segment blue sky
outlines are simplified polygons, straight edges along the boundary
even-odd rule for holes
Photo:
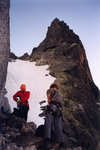
[[[13,51],[17,56],[21,56],[22,55],[26,52],[31,53],[33,48],[38,46],[44,39],[46,35],[47,30],[54,18],[59,18],[62,22],[62,20],[67,24],[69,25],[70,29],[74,29],[73,30],[80,38],[84,46],[92,75],[95,83],[100,89],[100,72],[99,68],[100,64],[100,15],[100,1],[98,0],[11,0],[10,17],[10,23],[11,47],[11,51]]]

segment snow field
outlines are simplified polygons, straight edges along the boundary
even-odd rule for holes
[[[20,85],[24,83],[25,85],[26,83],[27,89],[25,90],[30,91],[30,96],[29,103],[30,109],[28,115],[28,122],[29,122],[33,121],[37,126],[42,124],[44,123],[44,119],[38,116],[41,113],[39,101],[40,102],[44,100],[48,101],[47,100],[46,92],[50,85],[54,82],[55,78],[50,75],[49,76],[49,71],[47,70],[49,66],[48,65],[42,66],[37,66],[36,67],[35,62],[24,61],[20,60],[16,60],[15,62],[9,62],[8,67],[7,73],[6,88],[7,92],[6,97],[8,98],[11,109],[12,112],[13,110],[13,108],[18,106],[17,105],[16,103],[13,99],[13,96],[16,92],[20,90]]]

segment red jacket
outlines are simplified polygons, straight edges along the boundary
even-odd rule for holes
[[[28,105],[29,107],[28,100],[30,96],[30,92],[28,91],[23,91],[25,92],[21,91],[18,91],[13,97],[13,98],[16,102],[18,100],[18,96],[21,101],[23,105],[24,104],[25,105],[26,103],[27,107]]]

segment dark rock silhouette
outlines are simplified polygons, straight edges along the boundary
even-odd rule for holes
[[[26,53],[23,55],[19,57],[17,56],[12,52],[10,52],[9,62],[10,61],[18,59],[23,60],[28,60],[29,58],[29,57],[28,53]]]
[[[0,148],[1,150],[5,149],[7,150],[11,149],[9,150],[15,149],[15,150],[19,149],[24,150],[25,148],[28,149],[36,150],[36,146],[35,146],[37,142],[38,142],[42,139],[38,138],[36,138],[35,135],[36,125],[34,123],[30,122],[31,123],[26,123],[24,119],[17,117],[13,114],[9,114],[9,116],[7,117],[3,114],[2,116],[3,120],[7,121],[5,122],[1,122],[0,125]]]
[[[18,59],[18,57],[12,52],[10,52],[10,59],[9,57],[10,60],[9,61]]]
[[[99,135],[99,127],[98,112],[98,108],[97,104],[99,101],[99,91],[92,78],[85,52],[85,50],[80,40],[79,36],[75,34],[72,30],[69,29],[68,25],[56,18],[53,21],[48,29],[48,31],[45,39],[40,44],[37,48],[34,48],[30,56],[30,61],[36,61],[38,65],[42,65],[49,64],[49,69],[52,76],[56,77],[56,81],[55,81],[59,86],[61,92],[63,96],[64,101],[63,114],[63,128],[65,135],[65,139],[68,146],[71,140],[72,146],[78,145],[76,146],[81,146],[85,150],[94,150],[97,142],[100,136]]]
[[[30,54],[26,53],[22,56],[17,58],[23,60],[28,60],[29,59],[29,55]]]

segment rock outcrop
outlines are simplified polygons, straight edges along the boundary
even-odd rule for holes
[[[18,55],[17,57],[13,52],[10,52],[10,54],[9,61],[18,59]]]
[[[9,61],[16,60],[16,59],[25,60],[29,60],[29,55],[30,54],[26,53],[23,55],[19,57],[17,56],[12,52],[10,52],[10,54]]]
[[[16,117],[14,114],[9,114],[2,123],[0,121],[0,150],[5,150],[3,149],[10,150],[27,150],[29,149],[36,150],[36,145],[35,147],[36,141],[36,140],[39,141],[39,137],[38,140],[36,139],[35,134],[36,126],[35,124],[31,122],[32,123],[26,123],[24,120],[24,119]],[[5,121],[6,119],[6,123]]]
[[[8,62],[10,51],[10,42],[9,27],[9,11],[10,1],[8,0],[0,0],[0,109],[3,105],[6,111],[10,109],[9,106],[7,99],[7,98],[4,97],[5,93],[6,93],[5,86],[6,76],[7,72],[7,68]]]
[[[18,58],[18,59],[23,60],[29,60],[29,54],[27,53],[26,52],[23,56],[19,57]]]
[[[38,65],[42,65],[49,64],[49,69],[52,76],[56,77],[56,81],[55,81],[59,86],[59,88],[63,96],[64,101],[63,114],[63,127],[65,135],[65,140],[68,146],[70,145],[75,146],[75,145],[80,146],[85,150],[94,150],[97,142],[100,136],[99,135],[98,107],[97,104],[99,101],[99,91],[97,87],[94,83],[91,74],[85,52],[85,50],[79,37],[73,31],[69,29],[68,25],[56,18],[51,24],[51,25],[48,29],[48,31],[46,37],[43,42],[42,41],[38,47],[33,49],[32,53],[30,56],[30,61],[36,61]]]
[[[47,150],[41,146],[45,146],[44,143],[43,136],[42,138],[41,133],[43,133],[43,126],[40,127],[36,129],[36,125],[32,122],[28,123],[26,123],[24,119],[20,118],[19,118],[12,113],[11,115],[10,113],[6,120],[7,122],[0,123],[0,150]],[[55,144],[52,140],[52,144],[53,150],[61,150],[57,147],[59,146],[57,144],[55,148]],[[69,148],[63,149],[66,150],[82,150],[81,146],[76,148],[72,148],[74,149]],[[5,122],[5,117],[4,120]],[[4,118],[4,115],[3,116]]]

